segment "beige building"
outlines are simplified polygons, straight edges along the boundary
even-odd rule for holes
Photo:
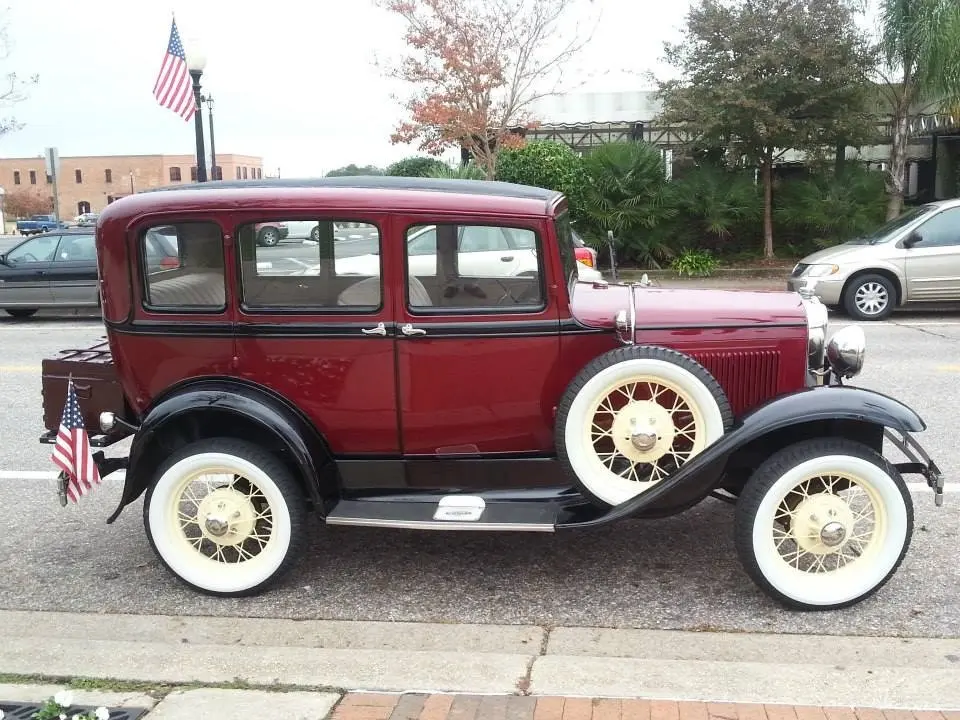
[[[128,156],[99,156],[61,157],[58,181],[60,216],[66,221],[84,212],[98,212],[116,199],[140,190],[197,181],[197,170],[194,155],[132,155]],[[29,158],[0,158],[0,186],[7,195],[24,192],[34,193],[52,201],[53,192],[52,179],[46,174],[44,157]],[[257,179],[263,177],[262,157],[217,153],[217,179]],[[208,178],[213,179],[208,166]]]

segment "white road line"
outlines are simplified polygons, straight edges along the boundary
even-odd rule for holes
[[[55,332],[68,331],[89,330],[96,329],[100,331],[104,329],[102,319],[96,318],[91,318],[89,325],[60,325],[52,323],[48,325],[40,326],[4,326],[0,325],[0,332],[28,332],[32,331],[39,332]]]
[[[0,481],[21,480],[51,481],[56,479],[59,471],[0,470]],[[925,482],[906,482],[907,488],[914,493],[932,492]],[[950,482],[945,485],[944,493],[960,493],[960,482]],[[125,477],[125,470],[119,470],[110,475],[109,479]]]
[[[313,267],[313,265],[306,263],[295,258],[283,258],[286,260],[298,264],[302,267],[309,268]]]

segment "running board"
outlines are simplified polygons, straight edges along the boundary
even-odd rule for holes
[[[478,495],[445,495],[437,501],[387,500],[340,500],[327,516],[325,522],[332,525],[342,525],[397,528],[402,529],[543,532],[553,532],[560,515],[564,510],[564,503],[555,501],[525,501],[487,502]]]

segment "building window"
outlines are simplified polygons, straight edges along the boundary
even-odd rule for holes
[[[14,182],[15,186],[21,184],[21,175],[19,170],[15,170],[13,174]]]
[[[235,171],[236,173],[236,179],[241,179],[241,168],[238,166]]]
[[[108,183],[112,183],[112,170],[110,169],[105,169],[104,174],[105,172],[105,182]]]
[[[76,169],[75,172],[75,179],[77,184],[81,184],[82,182],[82,172],[80,169]]]
[[[116,200],[115,196],[111,195],[107,195],[107,205],[111,204]]]
[[[262,179],[262,168],[257,168],[256,171],[257,175],[257,179]]]
[[[197,170],[197,166],[193,166],[192,168],[191,166],[191,181],[196,182],[198,178]]]
[[[169,172],[170,182],[181,182],[181,169],[178,167],[170,167]]]
[[[48,185],[53,183],[53,179],[52,175],[48,174],[46,174],[46,181]]]
[[[91,213],[91,204],[87,201],[79,201],[78,204],[78,213],[79,215]]]
[[[35,170],[30,170],[29,173],[30,180],[30,184],[35,185],[37,180],[37,175]]]
[[[248,174],[247,167],[244,166],[242,169],[242,175],[243,179],[248,179]]]
[[[214,180],[223,180],[222,168],[221,166],[215,166],[212,171]]]

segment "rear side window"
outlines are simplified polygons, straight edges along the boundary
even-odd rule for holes
[[[241,301],[245,311],[330,312],[377,312],[383,305],[381,270],[381,233],[376,225],[348,218],[334,220],[281,217],[243,225],[236,230],[240,253]]]
[[[226,309],[224,244],[220,226],[209,222],[185,222],[150,227],[140,237],[141,264],[144,280],[144,304],[150,310],[175,312],[218,312]]]

